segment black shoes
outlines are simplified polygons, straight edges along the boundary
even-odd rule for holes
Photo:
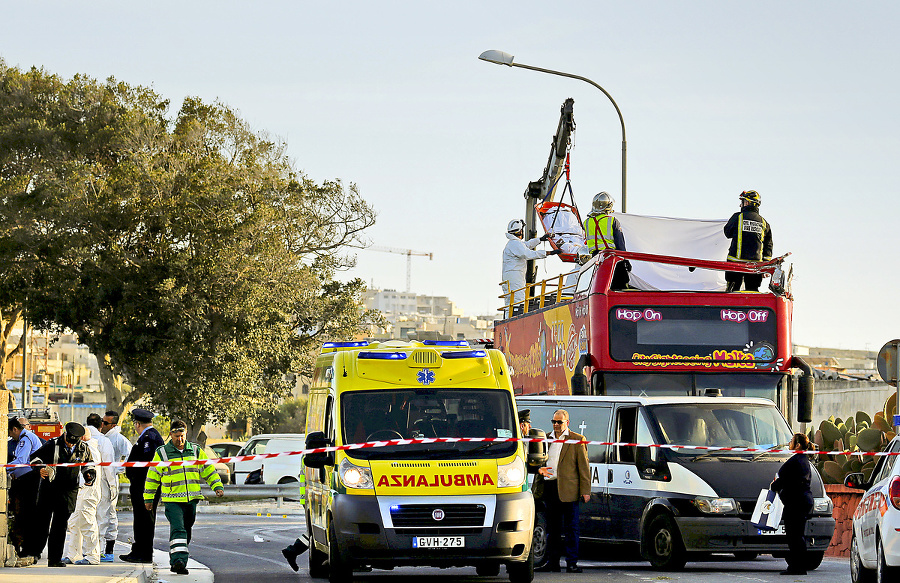
[[[172,565],[170,569],[173,573],[178,574],[185,575],[189,574],[189,573],[186,567],[186,562],[182,560],[175,560]]]
[[[67,565],[68,564],[61,562],[63,561],[48,561],[48,567],[66,567]]]
[[[300,569],[296,561],[298,554],[290,547],[286,547],[288,548],[282,549],[282,553],[285,558],[292,569],[296,572]]]
[[[553,565],[548,563],[540,567],[534,569],[535,572],[561,572],[561,569],[559,565]]]
[[[126,562],[135,563],[153,563],[152,558],[149,559],[136,556],[132,552],[124,555],[119,555],[119,559]]]
[[[567,566],[566,568],[566,572],[569,573],[582,573],[583,571],[580,567],[576,566]]]

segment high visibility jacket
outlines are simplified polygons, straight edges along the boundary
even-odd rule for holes
[[[624,239],[616,219],[609,215],[589,215],[585,220],[584,228],[586,236],[586,245],[591,250],[597,250],[614,249],[625,250]]]
[[[305,504],[306,498],[306,482],[305,473],[301,473],[299,476],[299,500],[300,504]]]
[[[724,228],[724,233],[731,241],[728,257],[728,261],[758,261],[771,259],[773,247],[772,231],[770,226],[757,211],[756,207],[744,207],[741,212],[734,213]]]
[[[213,490],[224,489],[220,479],[212,464],[176,466],[156,466],[150,468],[145,482],[144,497],[145,502],[152,502],[156,494],[157,490],[161,489],[161,502],[189,502],[196,499],[203,499],[201,492],[201,486],[204,480]],[[204,451],[198,446],[189,442],[185,443],[184,450],[180,451],[170,441],[157,449],[152,461],[204,460],[208,459]]]

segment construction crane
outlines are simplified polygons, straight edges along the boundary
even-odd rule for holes
[[[429,260],[433,260],[433,253],[429,252],[422,252],[409,249],[403,249],[378,246],[372,246],[367,248],[376,251],[392,253],[402,254],[407,256],[406,285],[406,292],[411,292],[411,260],[412,256],[427,256]]]

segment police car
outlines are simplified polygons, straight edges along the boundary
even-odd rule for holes
[[[872,581],[883,583],[900,579],[900,463],[898,459],[900,452],[900,437],[895,437],[884,451],[894,455],[880,456],[868,482],[861,473],[847,475],[845,486],[866,490],[853,516],[853,529],[851,543],[851,576],[853,583]]]

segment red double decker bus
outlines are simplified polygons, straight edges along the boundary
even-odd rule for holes
[[[743,264],[611,250],[599,253],[573,273],[525,286],[527,299],[515,304],[512,292],[506,295],[508,317],[495,323],[494,346],[504,353],[512,370],[513,387],[517,394],[575,394],[648,396],[707,395],[762,397],[774,401],[786,418],[790,418],[795,387],[798,395],[797,421],[810,421],[813,383],[808,365],[791,354],[792,299],[787,277],[781,269],[783,258],[765,262]],[[612,290],[610,286],[616,263],[627,259],[634,264],[642,262],[695,269],[768,274],[772,279],[771,292]],[[802,371],[796,383],[792,371],[796,368]]]

